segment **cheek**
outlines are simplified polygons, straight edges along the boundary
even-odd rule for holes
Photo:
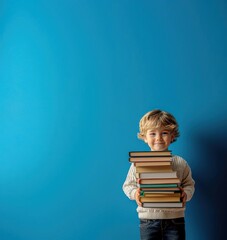
[[[167,143],[171,143],[172,142],[172,138],[166,138],[165,141]]]

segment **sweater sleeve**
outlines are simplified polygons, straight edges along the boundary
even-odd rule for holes
[[[194,184],[195,186],[195,181],[193,180],[191,170],[188,164],[186,162],[186,164],[183,171],[183,176],[181,186],[182,186],[184,190],[187,195],[187,201],[190,201],[194,193],[195,189]]]
[[[123,188],[123,190],[127,197],[131,200],[135,200],[135,193],[138,187],[136,180],[136,173],[135,168],[133,164],[131,164],[131,165],[128,172],[127,176],[122,188]]]

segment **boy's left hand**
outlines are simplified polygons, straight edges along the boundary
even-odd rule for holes
[[[187,194],[185,193],[183,188],[180,187],[181,193],[181,198],[183,205],[183,207],[185,207],[187,198]]]

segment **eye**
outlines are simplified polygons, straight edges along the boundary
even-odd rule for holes
[[[149,135],[153,137],[153,136],[157,135],[153,132],[150,132]]]
[[[167,135],[170,133],[166,131],[161,133],[163,134],[162,135],[166,136]]]

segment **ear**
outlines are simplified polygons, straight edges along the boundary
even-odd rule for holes
[[[171,139],[171,144],[175,138],[175,136],[176,135],[172,134]]]

